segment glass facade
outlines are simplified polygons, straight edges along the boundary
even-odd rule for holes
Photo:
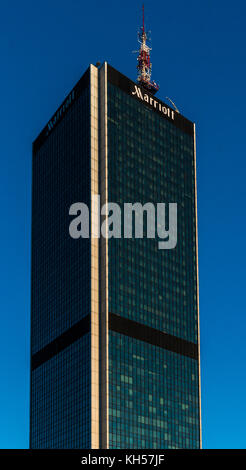
[[[151,448],[155,449],[180,448],[199,448],[198,364],[196,360],[166,350],[125,335],[110,331],[109,340],[109,442],[110,448]]]
[[[86,334],[81,338],[70,345],[60,352],[49,359],[33,370],[32,380],[32,448],[90,448],[90,369],[89,365],[90,361],[90,335]]]
[[[33,144],[32,235],[31,364],[30,442],[31,448],[89,448],[98,446],[112,448],[200,448],[199,350],[196,227],[196,185],[193,124],[176,112],[174,121],[131,93],[136,85],[104,62],[100,70],[92,64]],[[144,238],[138,239],[74,239],[69,236],[69,207],[76,202],[84,202],[91,210],[91,197],[99,192],[102,204],[107,201],[117,203],[123,208],[125,202],[178,203],[177,247],[173,250],[158,250],[158,238],[146,239],[146,217],[144,216]]]
[[[32,291],[31,314],[31,352],[32,356],[30,445],[34,448],[84,447],[90,449],[90,337],[87,332],[79,341],[76,331],[79,325],[82,332],[83,319],[90,317],[90,239],[83,239],[78,243],[69,236],[69,207],[75,202],[83,200],[90,208],[90,111],[89,76],[88,71],[74,93],[74,100],[69,103],[69,107],[62,106],[53,120],[55,124],[50,134],[46,136],[48,131],[44,131],[34,144],[33,149],[32,239]]]
[[[108,199],[119,204],[123,208],[124,202],[141,203],[174,202],[178,203],[178,239],[176,249],[159,251],[157,239],[110,239],[108,243],[109,283],[109,312],[150,328],[169,334],[175,343],[179,339],[192,343],[196,347],[198,340],[196,225],[194,150],[194,134],[177,127],[170,121],[124,90],[115,72],[111,73],[108,84]],[[200,448],[199,391],[199,368],[197,359],[158,347],[135,336],[130,322],[128,332],[109,331],[109,447],[114,448],[127,448],[131,447],[146,448]],[[146,219],[144,219],[144,232],[146,236]]]

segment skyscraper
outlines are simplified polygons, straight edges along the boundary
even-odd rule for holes
[[[140,81],[136,84],[106,63],[101,66],[91,65],[34,142],[33,149],[32,242],[31,360],[31,394],[30,447],[35,448],[199,448],[201,443],[198,276],[195,125],[158,98]],[[69,236],[69,209],[74,202],[85,202],[91,211],[90,223],[92,236],[95,216],[91,198],[100,193],[101,204],[112,201],[121,206],[126,202],[173,202],[177,203],[177,246],[169,250],[159,250],[156,238],[80,238],[75,240]]]

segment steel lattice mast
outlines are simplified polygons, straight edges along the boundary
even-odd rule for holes
[[[145,30],[144,19],[144,4],[142,8],[143,12],[143,23],[138,34],[138,40],[140,44],[140,48],[139,48],[137,61],[138,61],[137,67],[138,73],[137,82],[153,94],[159,90],[159,85],[155,81],[151,81],[151,75],[152,65],[150,61],[150,54],[151,48],[147,44],[148,35]]]

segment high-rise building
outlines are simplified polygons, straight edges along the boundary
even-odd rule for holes
[[[201,442],[198,278],[195,125],[151,93],[141,82],[137,84],[105,63],[101,66],[91,65],[33,144],[32,246],[31,359],[31,396],[30,447],[35,448],[200,448]],[[85,202],[90,210],[91,236],[95,226],[96,215],[92,206],[93,196],[100,194],[101,206],[107,202],[115,202],[121,207],[126,202],[177,203],[177,243],[175,249],[159,250],[157,238],[83,238],[73,239],[69,233],[69,207],[76,202]]]

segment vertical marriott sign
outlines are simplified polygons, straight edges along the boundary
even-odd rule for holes
[[[155,109],[157,110],[169,118],[173,120],[174,120],[175,116],[175,115],[174,111],[162,103],[146,93],[142,93],[142,92],[141,88],[136,85],[135,86],[134,90],[131,91],[131,94],[136,96],[139,99],[147,103]]]

